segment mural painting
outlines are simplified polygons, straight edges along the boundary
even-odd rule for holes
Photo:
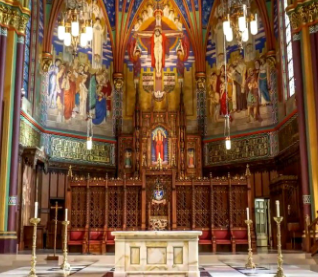
[[[185,100],[187,115],[194,120],[196,119],[196,109],[194,108],[195,90],[195,80],[194,76],[195,70],[193,66],[194,60],[194,54],[191,47],[188,35],[181,22],[180,16],[169,1],[146,1],[143,5],[137,17],[129,39],[125,59],[126,70],[125,75],[127,85],[126,89],[127,96],[124,101],[124,117],[131,117],[133,113],[134,96],[127,92],[135,90],[133,80],[139,80],[140,102],[142,111],[148,111],[152,110],[161,111],[168,109],[175,112],[178,108],[180,97],[180,85],[178,80],[183,79],[183,84],[185,96]]]
[[[57,34],[57,24],[55,28],[53,39],[53,63],[49,70],[47,77],[48,88],[47,89],[47,99],[46,103],[48,116],[46,124],[49,127],[70,130],[80,132],[85,132],[87,127],[87,121],[91,115],[94,126],[94,133],[112,136],[112,108],[113,90],[111,77],[112,75],[112,51],[105,19],[102,10],[97,1],[87,1],[84,9],[84,13],[83,17],[92,18],[93,22],[93,37],[86,47],[77,46],[77,52],[73,44],[68,47],[64,45],[63,41],[59,40]]]
[[[210,30],[206,56],[207,70],[207,101],[208,135],[222,134],[224,127],[224,116],[230,113],[231,129],[233,132],[270,125],[274,123],[273,112],[273,95],[271,86],[270,69],[266,59],[266,45],[265,32],[261,21],[259,24],[259,30],[258,34],[254,36],[250,35],[247,42],[240,45],[238,36],[234,36],[233,41],[225,44],[222,26],[222,3],[216,9],[215,14],[215,18],[213,26]]]

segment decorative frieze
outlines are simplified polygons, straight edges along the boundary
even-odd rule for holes
[[[19,34],[25,34],[26,26],[31,14],[30,10],[22,6],[20,2],[16,1],[8,3],[0,1],[0,25],[1,25],[8,28],[13,29]],[[28,4],[29,1],[24,1]]]
[[[316,22],[318,22],[318,1],[316,0],[312,0],[314,1],[297,2],[297,1],[292,5],[291,5],[286,9],[287,13],[289,16],[291,24],[293,30],[298,30],[301,26],[309,24],[311,25]]]

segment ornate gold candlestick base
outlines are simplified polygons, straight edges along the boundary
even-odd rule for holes
[[[247,224],[248,236],[248,258],[247,262],[245,266],[248,269],[254,269],[256,267],[253,261],[253,256],[251,240],[251,231],[250,226],[252,225],[253,221],[251,220],[246,220],[245,223]]]
[[[283,270],[283,257],[281,247],[281,227],[280,227],[282,220],[283,222],[283,217],[274,217],[274,219],[277,224],[277,253],[278,251],[277,262],[278,268],[276,273],[275,276],[276,277],[285,277]]]
[[[33,234],[32,249],[31,266],[31,268],[28,277],[37,277],[36,272],[36,250],[37,232],[37,226],[41,220],[40,218],[32,218],[31,217],[30,222],[33,226]]]
[[[64,270],[65,271],[70,271],[71,269],[71,267],[67,260],[68,255],[67,244],[67,227],[69,223],[69,221],[62,221],[62,223],[64,226],[64,232],[63,249],[63,263],[62,263],[60,268]]]

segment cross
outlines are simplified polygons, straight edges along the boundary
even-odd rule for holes
[[[58,219],[57,221],[58,213],[58,209],[62,209],[64,207],[59,207],[58,204],[57,200],[55,203],[55,206],[50,206],[52,207],[50,208],[55,210],[55,216],[54,223],[55,221],[54,232],[54,253],[53,257],[55,257],[56,253],[56,248],[57,232],[57,225]]]

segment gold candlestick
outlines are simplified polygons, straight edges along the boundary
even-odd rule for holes
[[[37,226],[41,220],[40,218],[32,218],[31,217],[30,222],[33,226],[33,236],[32,249],[31,266],[31,268],[28,277],[37,277],[36,272],[36,250],[37,232]]]
[[[279,217],[274,217],[275,222],[276,220],[277,226],[277,250],[278,254],[277,261],[278,268],[276,273],[275,276],[276,277],[285,277],[283,270],[283,257],[281,247],[281,227],[280,227],[282,220],[283,222],[283,217]]]
[[[247,223],[248,237],[248,259],[246,264],[245,267],[249,269],[254,269],[256,267],[254,262],[253,261],[252,243],[251,242],[251,231],[250,226],[252,225],[253,221],[248,219],[249,220],[245,220],[246,225]]]
[[[62,269],[65,271],[70,271],[71,267],[67,260],[68,255],[67,244],[67,227],[70,222],[68,221],[62,221],[62,223],[64,226],[64,231],[63,248],[63,262],[61,266],[61,270]]]

